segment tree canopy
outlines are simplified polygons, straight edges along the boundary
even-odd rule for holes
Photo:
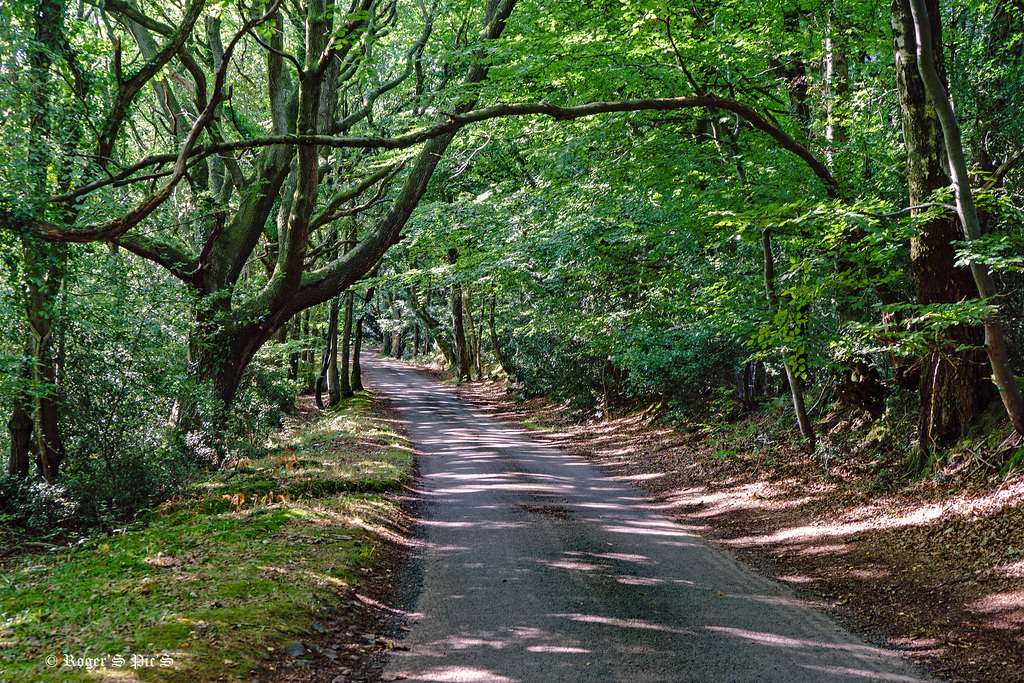
[[[552,393],[605,414],[637,396],[679,407],[731,394],[750,408],[767,392],[790,396],[803,439],[814,448],[814,410],[837,400],[879,418],[895,395],[919,400],[918,447],[907,467],[920,470],[931,451],[957,438],[994,395],[1000,395],[1017,430],[1024,422],[1013,372],[1021,373],[1019,160],[1024,152],[1019,70],[1022,6],[1008,1],[781,2],[358,0],[219,2],[6,0],[0,4],[0,226],[4,263],[3,409],[7,412],[11,475],[56,479],[61,471],[121,460],[219,461],[230,456],[239,433],[252,441],[294,394],[328,373],[331,390],[356,387],[361,335],[380,336],[388,354],[414,353],[436,347],[461,378],[504,373],[525,393]]]

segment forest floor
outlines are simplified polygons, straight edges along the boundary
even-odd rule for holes
[[[702,536],[729,549],[756,570],[790,584],[803,596],[870,641],[890,646],[927,665],[940,678],[956,681],[1024,682],[1024,474],[1002,478],[971,467],[910,482],[880,477],[877,461],[866,455],[835,454],[826,460],[805,454],[794,441],[752,445],[756,423],[694,424],[680,428],[661,425],[645,410],[614,419],[582,421],[568,410],[541,398],[515,402],[502,381],[461,384],[457,394],[492,416],[536,430],[538,436],[601,465],[615,476],[654,493],[663,512],[703,527]],[[850,430],[851,422],[837,422],[834,428]]]

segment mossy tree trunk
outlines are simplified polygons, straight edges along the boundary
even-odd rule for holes
[[[451,284],[450,305],[453,329],[455,364],[454,368],[460,381],[471,379],[471,369],[464,322],[463,305],[463,297],[461,284],[457,279]],[[457,261],[459,255],[457,250],[453,248],[448,251],[448,260],[453,266]]]
[[[954,325],[939,334],[931,351],[924,356],[920,384],[921,406],[918,421],[918,450],[908,464],[910,471],[919,471],[925,465],[927,453],[960,437],[972,419],[992,397],[994,388],[989,378],[991,371],[983,347],[984,339],[980,326]],[[893,0],[892,18],[898,93],[902,112],[907,153],[907,174],[910,206],[919,206],[928,203],[936,191],[948,187],[950,183],[942,127],[919,69],[916,29],[908,0]],[[978,292],[969,269],[957,267],[954,243],[962,238],[955,213],[946,212],[918,227],[918,236],[911,240],[912,270],[917,287],[917,299],[919,304],[951,304],[978,297]],[[931,48],[938,77],[945,83],[940,10],[938,0],[928,0],[925,4],[930,18]]]

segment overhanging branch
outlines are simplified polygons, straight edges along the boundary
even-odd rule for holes
[[[601,114],[646,111],[674,111],[692,108],[716,108],[736,113],[756,129],[768,134],[780,145],[804,161],[825,186],[826,191],[832,198],[843,198],[839,185],[826,166],[814,153],[752,107],[741,102],[711,94],[690,97],[596,102],[582,105],[563,107],[548,103],[525,103],[496,105],[461,114],[448,114],[448,121],[395,137],[308,135],[281,135],[195,146],[190,155],[200,157],[280,145],[296,146],[315,145],[332,148],[405,149],[448,134],[454,133],[471,124],[493,119],[532,115],[548,116],[558,121],[567,121]],[[50,201],[69,201],[111,184],[124,181],[145,168],[174,161],[180,157],[176,154],[150,156],[115,174],[59,196],[52,197]],[[39,226],[46,239],[62,240],[58,226],[46,230]]]

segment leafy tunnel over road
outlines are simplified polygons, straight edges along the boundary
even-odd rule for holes
[[[750,572],[730,556],[705,544],[692,530],[656,512],[646,494],[616,482],[582,461],[472,410],[435,383],[400,364],[373,357],[366,362],[373,385],[392,399],[406,421],[419,458],[417,556],[413,564],[418,585],[405,608],[410,614],[409,651],[395,652],[384,678],[404,675],[415,681],[541,682],[546,681],[921,681],[932,679],[891,652],[865,643],[795,598],[789,589]]]

